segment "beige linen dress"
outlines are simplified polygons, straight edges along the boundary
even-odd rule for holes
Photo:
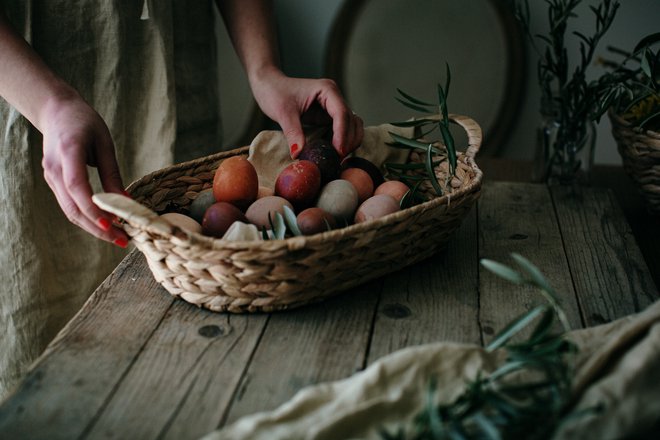
[[[9,0],[2,3],[9,20],[54,71],[75,87],[106,121],[113,137],[122,174],[125,183],[171,163],[208,154],[220,145],[217,91],[217,69],[211,0],[77,0]],[[43,177],[41,135],[19,113],[0,98],[0,199],[4,205],[0,220],[0,387],[0,399],[8,393],[33,361],[125,254],[123,250],[94,238],[68,222]]]

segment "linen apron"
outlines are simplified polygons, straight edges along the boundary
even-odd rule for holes
[[[57,74],[78,90],[107,123],[114,141],[124,184],[171,163],[211,154],[220,144],[219,105],[217,97],[217,73],[212,2],[195,0],[77,0],[9,0],[2,3],[9,20]],[[0,97],[0,199],[4,204],[0,227],[0,400],[8,393],[51,339],[78,310],[88,297],[125,255],[126,251],[91,236],[68,221],[43,177],[41,134]],[[96,170],[89,167],[95,191],[100,191]]]

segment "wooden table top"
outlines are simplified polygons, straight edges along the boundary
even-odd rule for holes
[[[347,377],[387,354],[407,346],[445,340],[483,344],[512,319],[543,299],[530,287],[515,286],[487,272],[477,263],[484,257],[512,265],[509,254],[516,251],[538,265],[560,295],[570,322],[575,328],[603,323],[641,310],[660,297],[640,249],[612,190],[584,187],[574,193],[565,188],[526,183],[485,182],[477,207],[472,210],[445,250],[422,263],[368,283],[317,305],[271,314],[237,315],[211,313],[171,297],[153,278],[142,254],[133,251],[97,290],[84,307],[51,344],[18,389],[0,408],[0,438],[97,438],[182,439],[197,438],[244,415],[277,407],[306,385]]]

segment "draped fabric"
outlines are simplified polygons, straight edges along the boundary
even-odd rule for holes
[[[110,0],[81,0],[74,3],[64,0],[9,0],[2,3],[9,20],[54,71],[78,90],[107,123],[114,140],[119,164],[125,184],[152,171],[179,161],[210,154],[220,143],[219,105],[217,97],[217,66],[211,1],[179,0],[160,1]],[[125,251],[96,239],[68,222],[43,178],[41,136],[16,110],[0,98],[0,199],[5,204],[0,220],[0,286],[0,399],[8,392],[56,333],[77,311],[93,291],[125,255]],[[95,169],[90,168],[94,189],[100,190]]]

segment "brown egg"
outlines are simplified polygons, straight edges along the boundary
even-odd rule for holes
[[[323,187],[317,201],[316,206],[324,210],[333,216],[339,224],[352,220],[356,209],[358,205],[358,195],[354,186],[346,180],[338,179],[330,182]]]
[[[190,233],[202,233],[202,226],[196,221],[192,218],[183,214],[177,213],[164,213],[159,217],[166,220],[170,224]]]
[[[213,193],[217,202],[225,202],[233,204],[243,210],[247,208],[257,197],[259,184],[256,170],[252,164],[245,156],[234,156],[226,159],[221,162],[214,176],[213,187]]]
[[[269,196],[273,196],[274,194],[274,189],[264,186],[259,186],[258,190],[257,199],[258,199]]]
[[[196,221],[201,224],[204,214],[210,205],[216,202],[212,189],[208,189],[199,193],[195,199],[191,202],[189,209],[189,215]]]
[[[290,202],[283,198],[278,196],[267,196],[257,200],[249,206],[245,214],[249,222],[257,226],[261,230],[262,226],[270,230],[269,213],[274,222],[275,211],[284,215],[284,206],[294,209]]]
[[[323,139],[316,139],[306,143],[298,157],[301,160],[308,160],[314,163],[318,166],[321,173],[321,184],[324,185],[328,182],[339,177],[341,169],[341,160],[339,155],[332,145],[330,141]]]
[[[344,170],[350,168],[359,168],[365,171],[369,174],[372,179],[374,187],[375,188],[382,184],[384,180],[382,173],[378,167],[372,162],[364,158],[356,156],[345,158],[342,162],[342,169]]]
[[[301,232],[305,235],[311,235],[329,230],[336,227],[336,223],[334,217],[322,209],[317,207],[313,207],[303,210],[297,217],[297,224]]]
[[[385,194],[381,194],[379,195],[375,195],[363,202],[357,210],[354,219],[355,223],[359,223],[379,218],[397,211],[399,210],[399,205],[393,197]]]
[[[321,186],[321,176],[319,168],[312,162],[305,160],[300,160],[290,164],[281,171],[276,180],[275,187],[275,195],[283,197],[288,200],[298,211],[312,205],[318,194]]]
[[[221,238],[229,228],[235,221],[241,221],[247,224],[247,220],[243,212],[234,205],[226,202],[217,202],[209,207],[205,213],[202,223],[202,232],[205,235]]]
[[[358,194],[358,203],[361,203],[373,195],[374,187],[372,179],[367,172],[359,168],[349,168],[341,172],[340,178],[348,181],[353,184]]]
[[[383,194],[389,195],[395,199],[399,203],[404,195],[408,192],[410,188],[403,182],[394,180],[390,180],[385,182],[378,186],[374,192],[374,195],[378,195]]]

